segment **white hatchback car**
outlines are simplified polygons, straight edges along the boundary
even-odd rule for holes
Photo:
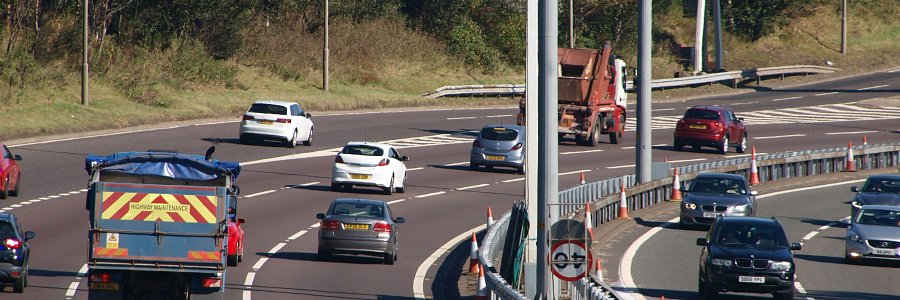
[[[382,188],[386,194],[390,195],[394,191],[402,194],[405,190],[407,169],[404,162],[410,159],[406,156],[400,156],[393,146],[387,144],[367,142],[356,142],[350,141],[336,156],[332,174],[331,187],[332,191],[339,191],[344,188],[351,189],[354,185],[363,186],[373,186]]]
[[[311,119],[311,114],[305,112],[299,104],[295,102],[260,100],[253,103],[243,117],[240,128],[240,140],[243,145],[259,140],[275,140],[286,142],[289,147],[295,147],[299,141],[308,146],[312,144],[314,125]]]

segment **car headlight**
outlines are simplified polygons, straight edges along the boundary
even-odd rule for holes
[[[711,261],[713,265],[720,266],[731,267],[733,262],[731,261],[733,260],[723,259],[715,259],[715,258],[711,260]]]
[[[770,263],[769,268],[770,270],[775,271],[790,271],[792,267],[792,262],[774,261]]]
[[[858,201],[854,201],[850,203],[852,204],[851,205],[856,208],[861,208],[862,206]]]
[[[697,208],[697,205],[693,203],[688,202],[684,202],[684,208],[686,209],[693,210]]]
[[[847,236],[848,239],[854,242],[861,242],[861,239],[859,235],[853,231],[848,231]]]
[[[734,206],[730,208],[731,213],[744,213],[747,211],[748,205],[744,204],[746,205],[740,205]]]

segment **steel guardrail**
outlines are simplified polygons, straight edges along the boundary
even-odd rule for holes
[[[715,73],[693,76],[675,78],[657,79],[651,81],[651,89],[662,89],[692,86],[730,81],[732,87],[736,87],[738,81],[756,77],[758,82],[762,77],[773,76],[779,76],[783,77],[788,75],[833,73],[837,71],[836,68],[807,65],[792,65],[790,66],[770,67]],[[509,96],[522,95],[525,91],[525,84],[497,84],[493,85],[476,85],[444,86],[421,96],[428,98],[436,98],[448,96],[460,97],[465,96]],[[634,81],[626,81],[626,90],[630,92],[634,91]]]
[[[622,185],[625,184],[626,204],[629,211],[641,209],[660,203],[668,199],[672,192],[673,178],[669,176],[642,184],[636,184],[636,177],[632,174],[584,184],[561,191],[559,195],[561,218],[583,218],[585,205],[589,200],[592,204],[592,219],[594,228],[616,219],[620,202]],[[776,153],[757,156],[757,171],[761,183],[791,178],[843,172],[847,165],[849,147],[834,148]],[[865,170],[892,167],[900,168],[900,142],[852,147],[853,161],[857,170]],[[677,167],[682,185],[687,184],[701,172],[720,172],[738,174],[745,177],[749,175],[751,166],[751,157],[744,157],[725,160],[687,165]],[[612,299],[623,299],[610,286],[590,276],[574,283],[573,287],[569,292],[573,299],[607,300]],[[498,244],[502,247],[502,241],[497,240],[501,231],[505,232],[511,211],[507,213],[489,229],[485,239],[485,244],[479,251],[479,261],[486,266],[493,266],[491,258],[495,259],[498,254],[494,249]],[[492,299],[525,299],[517,289],[508,285],[491,267],[485,278],[489,289],[493,292]]]

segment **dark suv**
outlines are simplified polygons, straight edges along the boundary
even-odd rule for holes
[[[707,238],[698,238],[696,244],[704,247],[701,253],[699,266],[698,293],[702,299],[715,299],[719,293],[726,291],[733,292],[772,293],[776,299],[793,299],[794,274],[796,270],[792,251],[801,249],[801,243],[789,243],[781,225],[775,218],[739,217],[718,217],[707,234]]]
[[[695,106],[687,110],[682,118],[677,122],[673,142],[675,150],[681,151],[685,145],[691,145],[696,152],[702,146],[714,146],[721,154],[726,154],[729,147],[734,146],[737,152],[742,153],[747,150],[747,130],[742,118],[736,117],[731,109],[719,106],[702,105],[704,106]]]
[[[15,215],[8,213],[0,213],[0,282],[5,283],[12,283],[14,293],[22,293],[27,285],[28,266],[30,254],[29,240],[35,238],[35,233],[30,231],[23,231]]]

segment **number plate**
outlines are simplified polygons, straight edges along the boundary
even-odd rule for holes
[[[368,230],[368,224],[343,224],[345,230]]]
[[[90,287],[91,289],[100,290],[110,290],[115,291],[119,290],[119,284],[117,283],[106,283],[96,282],[92,282],[90,283]]]
[[[872,252],[876,255],[883,255],[892,256],[896,255],[897,251],[894,249],[888,249],[874,248]]]
[[[721,213],[711,212],[703,212],[703,217],[708,218],[715,218],[722,214]]]
[[[505,157],[503,156],[492,155],[488,155],[487,154],[486,159],[494,161],[501,161],[505,159]]]
[[[260,124],[269,125],[273,124],[273,121],[269,120],[259,120],[258,123]]]
[[[706,129],[707,127],[706,125],[692,124],[688,126],[690,127],[688,128],[695,129]]]
[[[754,276],[739,276],[739,282],[744,283],[756,283],[760,284],[765,283],[765,279],[764,277]]]
[[[353,179],[361,179],[366,180],[371,178],[371,175],[369,174],[350,174],[350,177]]]

